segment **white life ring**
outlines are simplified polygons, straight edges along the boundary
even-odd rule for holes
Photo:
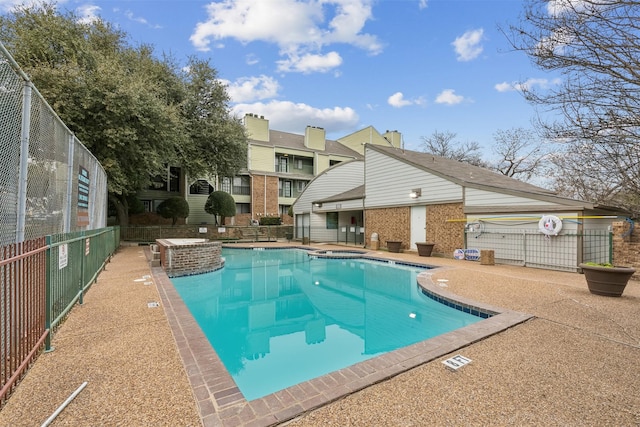
[[[561,219],[556,216],[550,215],[544,215],[540,220],[538,225],[539,231],[546,235],[551,236],[557,236],[562,228],[562,223]]]

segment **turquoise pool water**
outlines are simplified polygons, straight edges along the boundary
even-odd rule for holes
[[[247,400],[256,399],[301,382],[326,374],[393,350],[469,325],[483,319],[439,303],[424,295],[417,286],[416,277],[422,268],[361,259],[331,259],[310,257],[306,251],[297,249],[255,250],[223,248],[226,266],[217,272],[170,279]]]

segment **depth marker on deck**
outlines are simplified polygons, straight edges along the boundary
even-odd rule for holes
[[[461,355],[457,355],[441,362],[446,366],[446,367],[454,371],[456,371],[463,366],[470,363],[472,360],[465,357]]]

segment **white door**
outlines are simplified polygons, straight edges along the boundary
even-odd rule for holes
[[[417,250],[416,242],[422,242],[426,241],[426,206],[411,206],[411,240],[410,249]]]

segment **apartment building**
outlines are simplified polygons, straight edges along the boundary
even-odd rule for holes
[[[244,122],[249,138],[248,144],[247,167],[234,177],[203,177],[192,179],[184,175],[178,167],[167,168],[167,177],[158,177],[152,188],[138,194],[147,211],[155,211],[161,200],[178,195],[185,197],[190,206],[190,214],[185,222],[189,224],[211,224],[215,222],[214,217],[203,210],[209,194],[213,191],[221,190],[231,194],[236,202],[236,217],[226,219],[227,224],[246,225],[263,217],[279,216],[284,224],[292,224],[293,218],[287,214],[291,205],[313,179],[329,168],[337,164],[355,159],[362,160],[366,144],[401,147],[401,134],[397,131],[387,131],[381,135],[372,125],[336,140],[327,140],[325,129],[314,126],[307,126],[302,135],[270,129],[269,120],[262,116],[250,113],[245,115]]]

